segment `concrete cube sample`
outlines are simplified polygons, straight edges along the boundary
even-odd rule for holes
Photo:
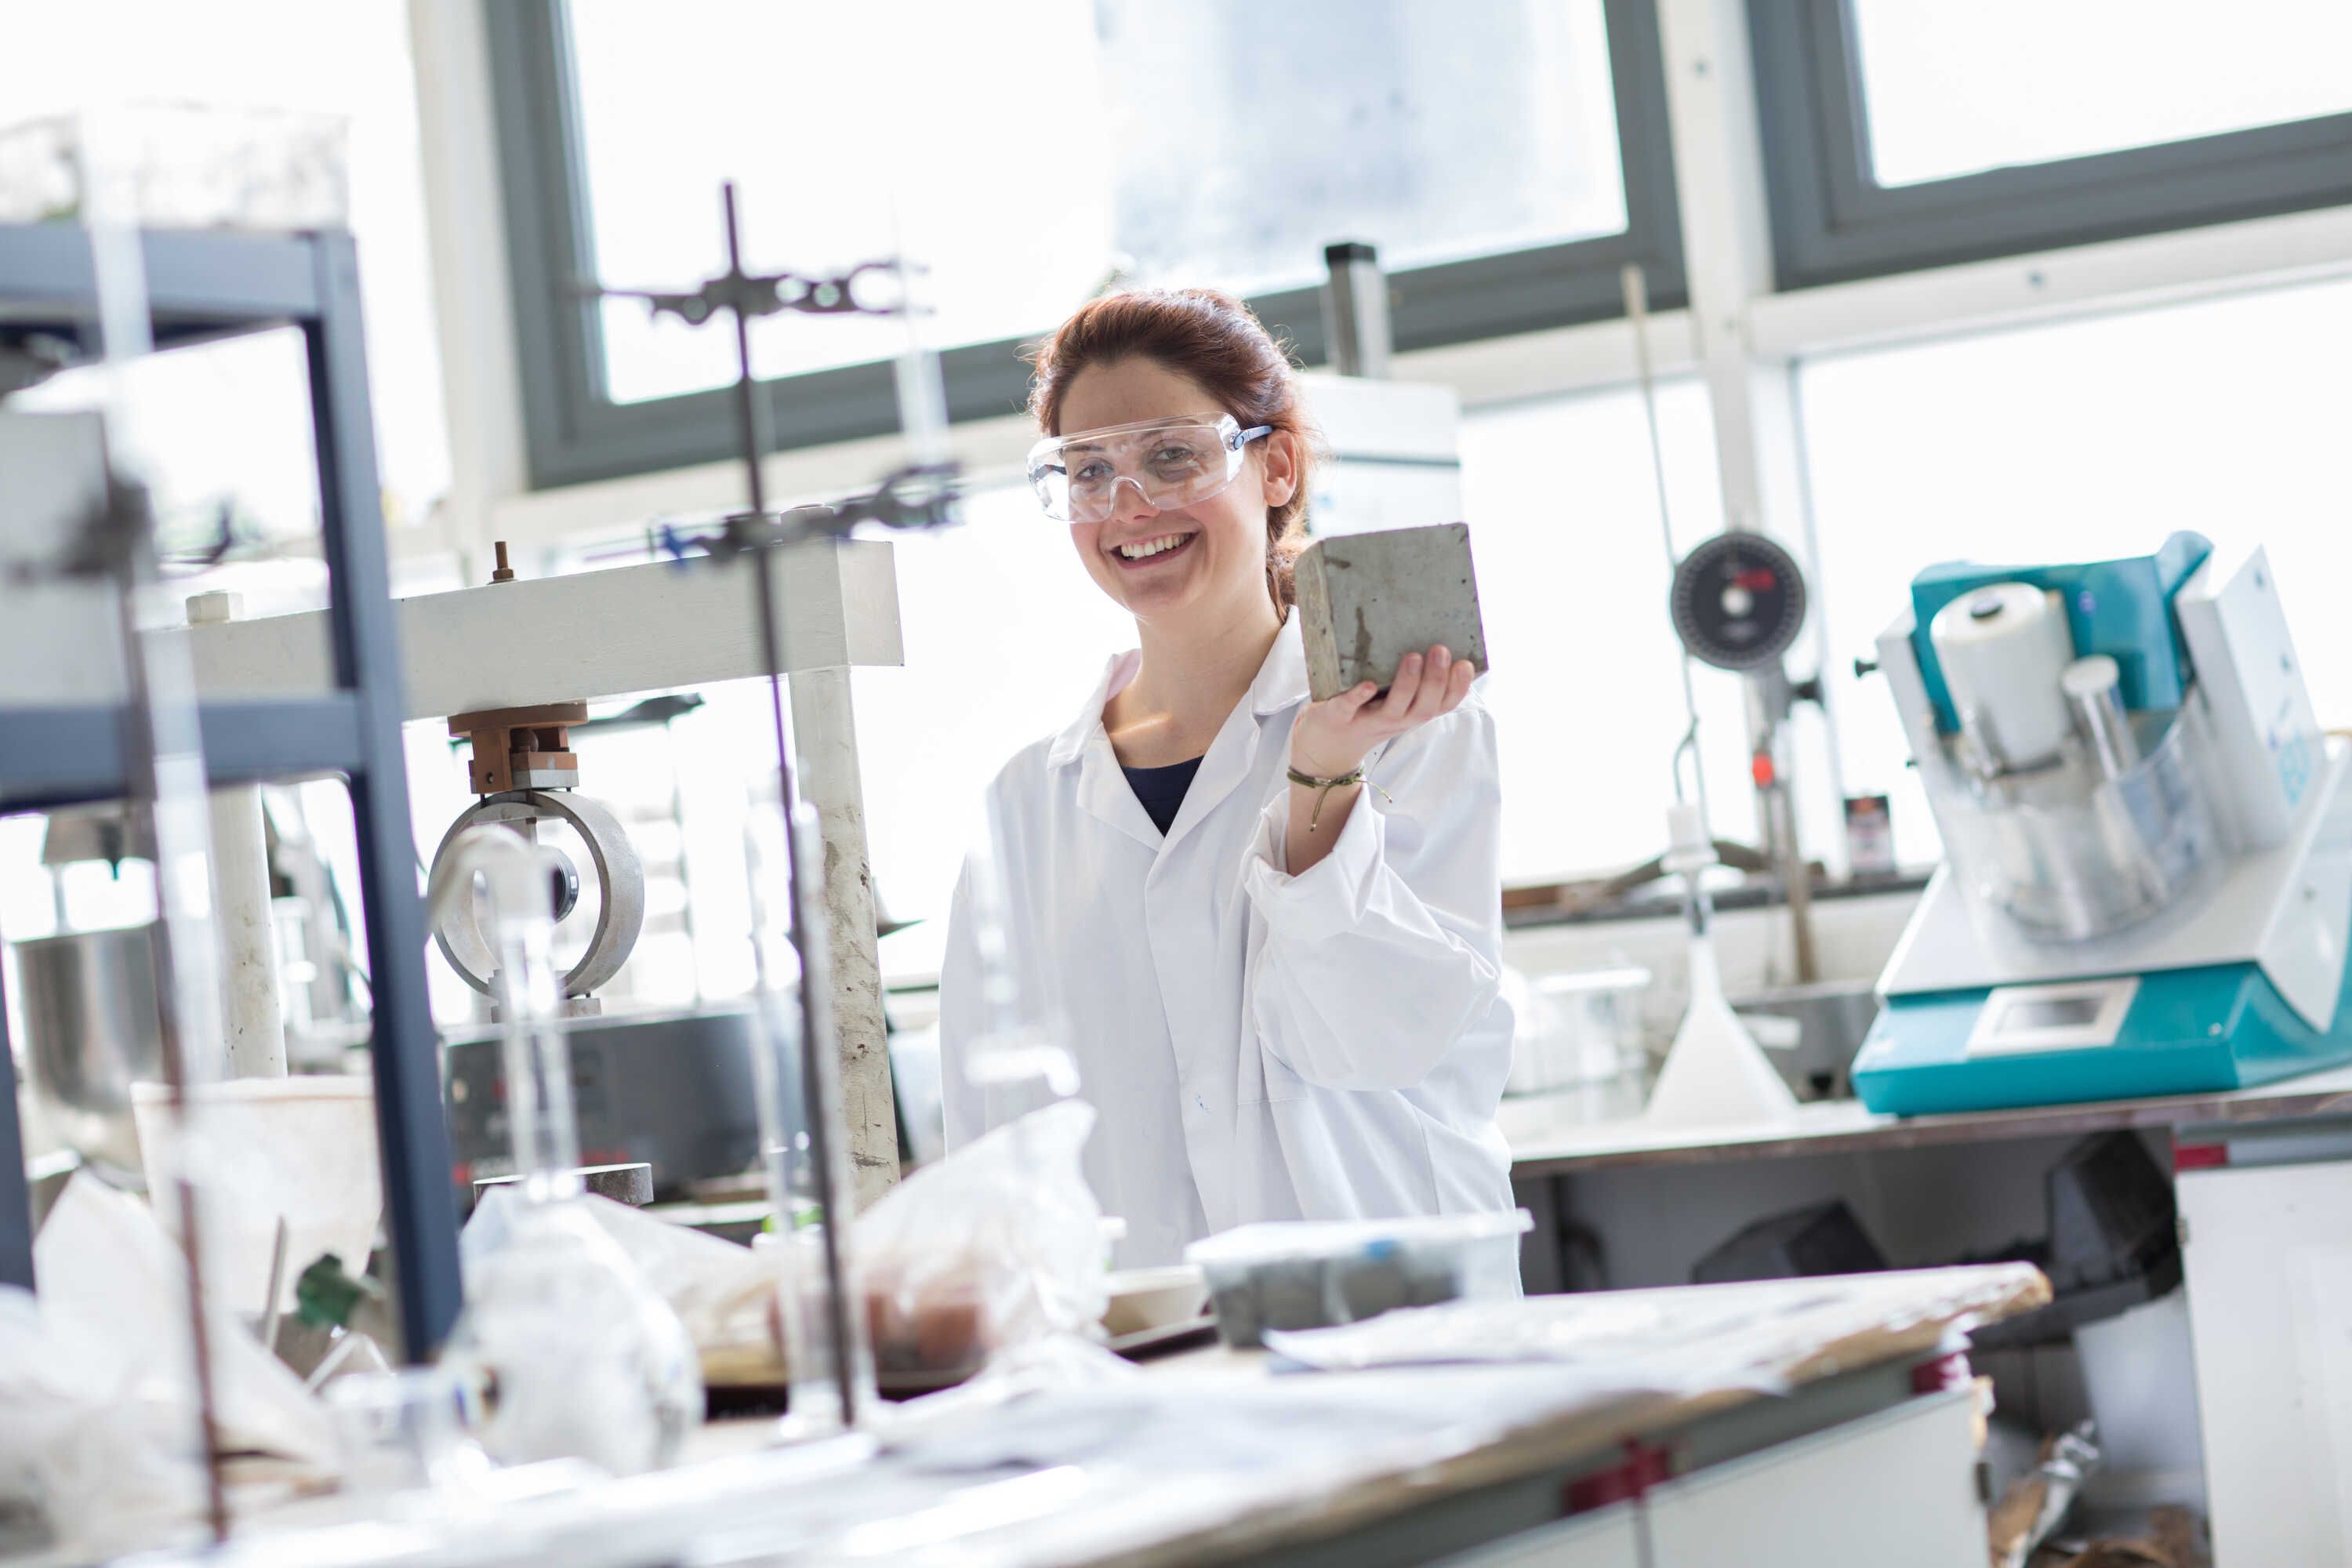
[[[1441,644],[1484,673],[1487,663],[1467,525],[1456,523],[1341,535],[1317,541],[1301,554],[1297,564],[1297,594],[1312,698],[1322,701],[1368,679],[1387,688],[1402,657]]]

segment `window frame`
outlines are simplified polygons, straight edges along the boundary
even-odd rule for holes
[[[1748,7],[1778,289],[1786,290],[2352,203],[2352,112],[1894,187],[1879,186],[1872,175],[1866,102],[1850,0],[1754,0]]]
[[[735,427],[725,387],[625,405],[606,394],[599,304],[577,287],[593,274],[577,99],[571,70],[565,0],[505,0],[485,8],[529,481],[534,491],[721,460],[735,454]],[[1612,319],[1622,315],[1620,268],[1640,264],[1654,308],[1677,308],[1687,300],[1658,20],[1653,0],[1603,0],[1628,226],[1615,235],[1390,273],[1395,347],[1413,351]],[[893,434],[898,418],[888,363],[814,371],[762,383],[776,451]],[[1028,376],[1018,339],[945,349],[940,365],[950,418],[957,422],[1016,415],[1025,404]],[[1310,366],[1328,360],[1318,286],[1254,296],[1251,306]]]

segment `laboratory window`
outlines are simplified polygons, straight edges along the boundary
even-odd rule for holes
[[[860,668],[853,676],[875,888],[893,919],[944,919],[965,848],[978,830],[982,793],[1013,752],[1060,730],[1077,713],[1113,654],[1135,646],[1134,622],[1096,586],[1074,548],[1069,526],[1045,519],[1026,486],[1006,485],[982,489],[966,501],[962,526],[897,542],[895,554],[906,658],[903,668]]]
[[[1777,286],[1782,289],[2323,208],[2352,202],[2352,79],[2342,68],[2352,43],[2352,13],[2336,0],[2251,0],[2223,6],[2199,0],[1987,0],[1961,6],[1905,0],[1785,0],[1748,6],[1773,229]]]
[[[684,287],[724,266],[716,193],[722,179],[737,180],[751,266],[818,272],[908,250],[927,263],[931,342],[941,346],[1019,339],[1048,329],[1111,278],[1146,284],[1197,282],[1251,296],[1315,285],[1331,239],[1376,242],[1388,266],[1410,268],[1622,233],[1627,218],[1601,0],[1504,0],[1471,7],[1435,7],[1407,0],[1202,0],[1172,10],[1151,0],[1049,0],[1018,9],[928,2],[812,8],[709,0],[668,5],[656,27],[628,0],[577,0],[568,8],[590,254],[608,286]],[[731,342],[614,298],[600,310],[605,392],[621,405],[723,385],[734,378]],[[754,367],[763,379],[891,358],[905,343],[905,327],[889,320],[785,316],[754,324]],[[891,97],[955,133],[899,136],[874,74],[837,68],[895,34],[882,70]]]
[[[1542,882],[1633,867],[1662,850],[1675,784],[1673,759],[1685,727],[1680,650],[1668,617],[1669,562],[1642,395],[1622,389],[1471,410],[1462,435],[1464,510],[1471,527],[1482,610],[1493,668],[1486,689],[1501,750],[1504,818],[1503,874],[1507,884]],[[1662,385],[1657,406],[1676,555],[1721,530],[1724,521],[1710,413],[1702,384],[1685,379]],[[1752,839],[1756,827],[1738,679],[1701,668],[1693,675],[1711,811],[1718,836]]]
[[[2352,9],[2335,0],[2243,0],[2220,6],[2204,0],[1980,0],[1966,6],[1918,5],[1915,0],[1852,0],[1872,172],[1878,185],[1889,187],[2162,144],[2352,111]]]
[[[1409,350],[1618,316],[1622,266],[1640,265],[1660,309],[1685,298],[1657,16],[1650,0],[1502,0],[1462,8],[1407,1],[1045,0],[1016,9],[915,0],[822,10],[733,0],[687,0],[651,30],[624,0],[518,0],[486,12],[500,129],[532,484],[559,486],[720,458],[732,427],[720,389],[735,375],[729,342],[620,295],[583,299],[581,279],[611,289],[688,289],[723,268],[720,182],[735,184],[746,266],[814,281],[895,256],[915,266],[916,324],[867,313],[780,314],[754,323],[751,346],[781,447],[821,446],[895,428],[889,365],[916,339],[940,351],[948,413],[960,421],[1013,413],[1025,390],[1022,348],[1108,286],[1208,284],[1245,298],[1308,364],[1325,360],[1319,288],[1333,241],[1371,242],[1390,272],[1395,343]],[[892,40],[879,77],[830,68]],[[866,271],[859,283],[873,304],[900,298],[891,273]]]

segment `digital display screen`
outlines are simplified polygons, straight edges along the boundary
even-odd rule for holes
[[[2084,1027],[2096,1022],[2103,1004],[2103,997],[2079,996],[2012,1002],[2001,1014],[2001,1032]]]

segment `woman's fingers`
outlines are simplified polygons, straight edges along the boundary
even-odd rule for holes
[[[1416,653],[1407,655],[1401,660],[1387,694],[1377,711],[1381,718],[1391,721],[1405,721],[1423,684],[1423,656]]]
[[[1409,721],[1416,724],[1433,719],[1444,710],[1454,668],[1450,651],[1443,646],[1433,646],[1427,654],[1423,676],[1408,715]]]
[[[1465,660],[1454,662],[1448,682],[1442,712],[1452,712],[1468,697],[1476,675],[1475,666]]]
[[[1477,675],[1474,665],[1455,658],[1440,644],[1422,653],[1408,654],[1401,661],[1384,698],[1373,704],[1369,689],[1360,685],[1331,700],[1343,720],[1368,724],[1375,731],[1393,735],[1451,711],[1465,700]]]
[[[1347,691],[1338,694],[1333,700],[1340,714],[1351,718],[1376,696],[1380,689],[1373,681],[1364,681]]]

